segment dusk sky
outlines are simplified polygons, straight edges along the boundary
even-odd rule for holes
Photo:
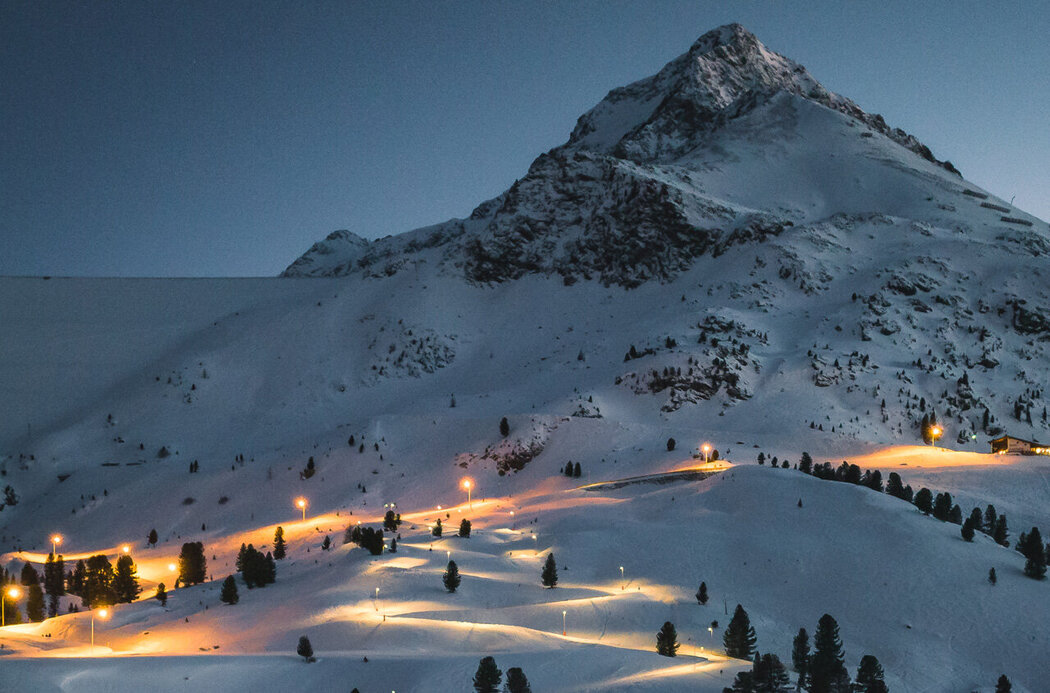
[[[0,275],[171,276],[273,276],[331,230],[346,228],[370,239],[465,215],[523,175],[536,155],[565,141],[577,118],[613,88],[652,74],[706,31],[725,23],[739,21],[770,48],[803,64],[826,86],[920,138],[938,158],[951,160],[968,179],[1043,219],[1050,219],[1050,39],[1050,11],[1044,3],[915,2],[625,2],[463,3],[31,2],[0,0]]]

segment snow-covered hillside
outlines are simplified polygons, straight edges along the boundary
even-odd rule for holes
[[[96,635],[106,660],[87,660],[89,615],[72,614],[3,631],[6,670],[28,690],[137,690],[148,671],[156,690],[182,690],[187,677],[208,690],[268,689],[466,691],[481,655],[492,654],[503,669],[521,665],[537,691],[720,691],[745,664],[721,656],[720,635],[736,602],[749,610],[760,648],[790,662],[791,636],[829,612],[840,622],[851,674],[864,653],[880,658],[892,691],[986,691],[1006,672],[1019,690],[1046,690],[1047,585],[1022,576],[1023,557],[985,538],[963,543],[956,525],[931,519],[900,499],[755,463],[758,453],[797,463],[803,450],[836,464],[845,459],[954,496],[965,510],[991,503],[1011,517],[1011,535],[1037,524],[1050,531],[1050,463],[977,454],[997,431],[1044,441],[1050,313],[1048,225],[969,184],[910,135],[891,129],[734,25],[711,32],[655,76],[617,90],[581,118],[567,144],[540,156],[521,181],[465,218],[370,243],[341,230],[314,246],[279,278],[243,280],[0,279],[0,482],[18,496],[0,510],[5,566],[45,560],[51,532],[63,533],[66,561],[131,544],[146,598],[117,608]],[[274,586],[242,592],[239,605],[221,606],[217,596],[242,541],[268,546],[279,523],[291,541]],[[185,541],[205,543],[210,582],[174,591],[166,608],[148,598]],[[340,541],[348,524],[377,522],[390,502],[406,519],[397,553],[374,558]],[[582,490],[581,485],[690,468],[704,440],[737,465],[701,480],[676,477]],[[946,430],[940,453],[918,448],[920,419],[934,412]],[[676,661],[654,653],[655,632],[670,619],[684,644]],[[459,563],[464,583],[454,596],[440,588],[448,550]],[[540,589],[540,561],[553,550],[562,576],[556,590]],[[321,661],[296,662],[295,642],[308,634]],[[463,516],[475,522],[469,540],[450,536]],[[713,600],[701,608],[693,595],[703,579]],[[477,484],[471,508],[459,484],[465,476]],[[305,523],[291,503],[299,495],[310,500]],[[446,536],[432,540],[428,526],[443,516]],[[581,464],[581,479],[560,473],[568,461]],[[144,548],[150,528],[160,534],[157,548]]]

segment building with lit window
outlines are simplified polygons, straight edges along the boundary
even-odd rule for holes
[[[991,452],[995,454],[1050,455],[1050,445],[1044,444],[1007,435],[1005,435],[990,441],[991,447]]]

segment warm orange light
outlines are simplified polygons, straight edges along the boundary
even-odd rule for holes
[[[168,566],[169,571],[174,572],[176,571],[176,564],[174,563],[169,563]]]
[[[462,485],[464,489],[468,490],[472,488],[472,483],[471,479],[467,478],[462,480]]]
[[[104,619],[108,618],[109,614],[108,610],[104,608],[102,609],[98,610],[97,615],[100,619]]]
[[[51,540],[55,545],[60,544],[62,543],[62,539],[61,535],[56,535],[51,536]]]
[[[931,434],[936,437],[940,436],[942,434],[943,430],[938,426],[934,426],[931,430]]]
[[[124,554],[129,554],[130,552],[130,546],[128,545],[122,545],[122,550]]]
[[[18,599],[21,595],[21,591],[16,587],[10,587],[6,592],[6,596],[11,599]]]
[[[300,498],[296,500],[296,506],[302,509],[306,507],[306,501],[304,498]]]
[[[711,449],[711,445],[707,443],[704,443],[701,448],[704,453],[708,453]]]

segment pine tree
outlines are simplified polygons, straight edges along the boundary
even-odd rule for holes
[[[296,651],[298,655],[302,656],[307,663],[314,662],[313,649],[310,641],[307,636],[304,635],[300,637]]]
[[[392,510],[387,510],[384,516],[383,528],[388,531],[393,532],[397,531],[398,526],[400,522],[398,515]]]
[[[975,531],[983,531],[983,516],[981,510],[975,506],[972,511],[969,517],[970,517],[971,525]]]
[[[884,681],[884,672],[882,667],[877,658],[872,655],[864,655],[861,660],[858,669],[855,683],[852,690],[856,693],[888,693],[888,688]]]
[[[764,465],[765,461],[765,455],[763,452],[759,452],[758,456],[757,457],[757,463],[760,465]]]
[[[963,521],[961,508],[958,504],[954,504],[950,510],[947,518],[948,522],[960,525]]]
[[[438,518],[435,525],[432,529],[432,535],[436,537],[441,537],[443,529],[442,526],[442,522],[440,518]]]
[[[723,642],[727,656],[742,659],[751,659],[755,651],[755,645],[757,641],[755,630],[751,625],[748,615],[742,606],[738,603],[731,620],[723,635]]]
[[[117,603],[132,603],[141,591],[136,574],[137,570],[131,556],[125,554],[118,558],[116,569],[113,580],[113,589]]]
[[[239,598],[235,577],[231,575],[224,580],[222,586],[220,596],[221,601],[229,605],[238,604]]]
[[[680,646],[677,640],[677,633],[674,625],[668,621],[662,627],[656,636],[656,649],[659,654],[668,657],[675,657]]]
[[[162,607],[165,607],[167,602],[167,593],[166,588],[163,582],[158,584],[157,590],[155,594],[155,598],[161,603]]]
[[[147,538],[147,542],[151,547],[155,547],[159,538],[156,529],[151,529],[149,533]]]
[[[1033,527],[1028,536],[1028,543],[1026,557],[1026,562],[1024,568],[1024,574],[1029,577],[1035,579],[1040,580],[1045,577],[1047,570],[1047,562],[1041,535],[1037,527]]]
[[[471,522],[464,518],[461,522],[458,532],[459,537],[469,538],[471,531]]]
[[[44,620],[45,616],[44,594],[39,582],[28,585],[27,591],[26,614],[29,621],[34,622],[40,622]]]
[[[804,473],[809,474],[812,472],[813,460],[808,452],[803,452],[800,459],[799,466],[799,470]]]
[[[925,514],[928,515],[933,511],[932,494],[929,489],[924,487],[915,494],[914,503],[917,508]]]
[[[573,468],[573,477],[577,478],[581,477],[582,471],[580,463],[576,461]]]
[[[984,523],[982,531],[989,535],[993,535],[995,531],[997,522],[997,515],[995,507],[989,503],[985,511],[984,518]]]
[[[331,540],[329,535],[326,535],[321,545],[321,549],[324,551],[330,550],[331,546]],[[392,548],[391,551],[393,552],[396,548]],[[275,560],[278,557],[274,556]]]
[[[110,605],[115,602],[115,596],[112,585],[114,575],[112,566],[106,556],[99,554],[91,556],[87,559],[83,582],[83,587],[81,596],[86,606],[93,608],[99,606]]]
[[[512,667],[507,672],[507,678],[505,686],[506,693],[532,693],[531,688],[527,679],[521,668],[517,667]]]
[[[996,585],[997,581],[997,577],[996,572],[994,567],[991,567],[988,576],[988,580],[991,585]]]
[[[666,448],[668,452],[674,451],[676,446],[676,440],[672,437],[668,437],[666,444]]]
[[[187,542],[182,545],[178,562],[179,573],[178,580],[184,585],[193,585],[203,583],[206,578],[206,561],[202,542]]]
[[[83,559],[79,559],[74,568],[70,573],[68,585],[69,585],[68,591],[73,594],[82,597],[86,574],[86,565]]]
[[[20,575],[20,582],[22,585],[27,587],[33,584],[38,584],[40,579],[39,575],[31,563],[27,562],[23,565]]]
[[[549,553],[541,573],[541,577],[542,583],[545,587],[552,588],[556,586],[558,580],[557,569],[554,555],[553,553]]]
[[[896,472],[891,472],[889,475],[885,491],[887,494],[897,498],[904,498],[904,487],[900,475]]]
[[[503,417],[499,423],[499,432],[502,437],[506,437],[509,433],[509,423],[507,418]]]
[[[706,583],[702,581],[696,594],[697,601],[701,605],[706,605],[709,598],[707,592],[707,588]]]
[[[568,477],[572,477],[573,473],[573,469],[572,462],[568,461],[564,470],[564,475]]]
[[[950,493],[945,492],[943,493],[938,493],[935,500],[932,513],[934,517],[942,521],[947,521],[952,507],[952,498]]]
[[[285,540],[283,527],[278,526],[275,531],[273,546],[273,552],[272,552],[274,559],[280,560],[286,557],[287,546]]]
[[[809,657],[810,649],[808,635],[805,628],[801,628],[793,640],[792,657],[792,664],[794,671],[798,673],[797,688],[805,688],[808,684]]]
[[[271,553],[267,552],[264,559],[263,566],[263,580],[262,585],[275,583],[276,579],[276,566],[275,561]]]
[[[1004,514],[997,517],[992,539],[997,543],[1003,546],[1008,546],[1009,544],[1008,538],[1009,536],[1007,525],[1006,515]]]
[[[968,517],[963,524],[961,530],[961,535],[965,542],[972,542],[975,534],[972,517]]]
[[[1007,676],[1004,674],[999,677],[995,689],[995,693],[1011,693],[1012,689],[1012,685],[1010,681]]]
[[[59,599],[66,593],[65,586],[64,563],[61,555],[56,557],[53,553],[49,553],[44,568],[44,589],[48,597],[48,614],[50,618],[58,615]]]
[[[396,553],[397,551],[397,540],[395,536],[394,538],[392,538],[389,550],[390,553]]]
[[[493,657],[488,656],[481,659],[473,680],[474,688],[477,693],[497,693],[502,679],[502,672],[497,667]]]
[[[451,560],[447,563],[447,568],[443,575],[443,584],[448,592],[453,593],[456,591],[461,582],[457,564]]]
[[[760,655],[756,653],[754,660],[752,672],[752,685],[756,693],[787,693],[790,689],[790,680],[783,664],[777,656],[772,654]]]
[[[824,614],[819,621],[817,630],[814,637],[814,653],[810,662],[810,693],[847,693],[849,689],[849,676],[844,664],[844,655],[837,622],[829,614]]]

